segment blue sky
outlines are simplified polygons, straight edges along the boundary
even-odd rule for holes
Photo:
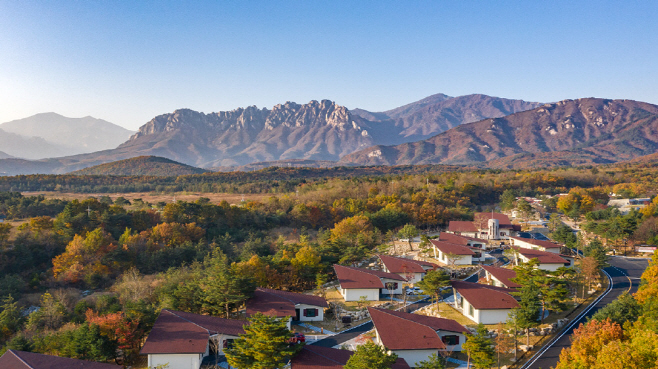
[[[210,112],[250,105],[269,107],[289,100],[301,103],[328,98],[348,107],[378,111],[390,109],[439,92],[454,96],[474,93],[544,102],[583,97],[627,98],[658,104],[658,2],[654,1],[250,1],[54,1],[0,0],[0,123],[50,111],[73,117],[92,115],[135,130],[154,116],[182,108]]]

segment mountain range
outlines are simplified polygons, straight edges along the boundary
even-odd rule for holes
[[[374,146],[343,157],[339,163],[346,165],[454,164],[459,165],[482,164],[491,167],[510,168],[522,166],[542,166],[616,162],[631,159],[658,151],[658,106],[630,100],[612,100],[592,98],[585,98],[542,105],[537,108],[499,118],[491,118],[459,126],[425,140],[391,146]]]
[[[54,113],[41,113],[27,118],[15,120],[0,124],[0,149],[8,155],[25,159],[37,159],[59,157],[86,153],[115,148],[129,138],[134,132],[109,122],[91,117],[75,118],[70,118]]]
[[[361,109],[350,110],[329,100],[312,101],[307,104],[288,103],[276,105],[271,109],[251,107],[207,114],[187,109],[182,109],[155,117],[127,140],[115,148],[91,153],[40,160],[13,158],[0,159],[0,171],[5,174],[66,173],[109,162],[141,156],[159,156],[192,166],[215,170],[252,170],[273,165],[327,167],[338,165],[354,166],[375,165],[448,164],[500,168],[577,165],[628,160],[658,151],[658,106],[637,101],[588,98],[544,104],[479,95],[454,97],[438,94],[398,108],[382,112],[372,112]],[[9,157],[16,155],[0,146]]]
[[[0,160],[0,171],[8,174],[65,173],[108,162],[139,156],[159,156],[197,167],[212,168],[228,168],[262,162],[295,160],[336,161],[347,154],[375,145],[393,145],[439,133],[453,126],[484,117],[497,117],[534,107],[539,104],[482,95],[469,95],[455,98],[439,94],[386,112],[376,113],[359,110],[355,113],[329,100],[312,101],[307,104],[288,102],[269,109],[252,106],[229,111],[205,114],[188,109],[182,109],[155,117],[140,128],[130,139],[113,149],[78,155],[31,161],[16,159]]]

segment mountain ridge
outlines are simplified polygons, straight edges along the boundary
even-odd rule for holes
[[[468,114],[500,116],[511,110],[521,110],[537,104],[482,95],[475,95],[453,98],[443,94],[437,94],[415,102],[381,113],[374,113],[382,119],[369,120],[330,100],[312,101],[306,104],[290,102],[276,105],[270,109],[252,106],[207,114],[189,109],[179,109],[169,113],[158,115],[145,124],[125,142],[115,148],[86,154],[44,159],[37,162],[0,161],[0,170],[11,174],[64,173],[107,162],[139,156],[159,156],[197,167],[216,168],[239,167],[255,163],[297,160],[310,160],[324,162],[338,161],[343,156],[376,144],[393,145],[411,140],[403,131],[423,126],[411,134],[434,133],[462,123],[460,119]],[[444,120],[450,118],[450,123],[443,126],[435,119],[428,123],[424,120],[437,116]]]
[[[658,150],[658,106],[631,100],[617,100],[590,98],[584,98],[543,105],[531,110],[516,113],[500,118],[490,118],[472,123],[464,124],[428,139],[394,146],[379,145],[343,157],[339,164],[364,165],[445,164],[486,166],[487,161],[497,165],[507,166],[512,156],[524,154],[533,154],[535,159],[548,160],[558,152],[571,152],[574,162],[617,162],[652,153]],[[563,156],[562,163],[569,158]]]

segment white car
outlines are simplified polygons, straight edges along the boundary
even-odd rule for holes
[[[411,287],[413,288],[408,288],[406,293],[408,294],[406,295],[420,295],[424,293],[425,292],[421,289],[417,287]]]

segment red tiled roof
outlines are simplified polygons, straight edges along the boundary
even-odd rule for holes
[[[529,249],[513,246],[512,248],[528,259],[536,258],[542,264],[569,264],[569,261],[556,254],[549,252],[539,250]]]
[[[477,228],[476,227],[472,221],[450,221],[448,226],[448,230],[451,232],[467,232],[469,233],[474,232],[478,232]]]
[[[468,245],[469,241],[474,241],[478,242],[487,243],[487,241],[483,239],[454,234],[445,232],[441,232],[439,236],[439,240],[455,244],[466,246]]]
[[[443,253],[451,253],[459,255],[476,255],[470,248],[463,246],[451,243],[435,240],[430,240],[431,243],[439,250]]]
[[[476,220],[483,218],[488,222],[489,219],[498,219],[500,228],[511,229],[516,231],[520,231],[521,229],[520,225],[516,225],[512,223],[507,215],[499,213],[494,213],[492,218],[492,213],[488,212],[481,212],[479,213],[475,213],[474,218]],[[485,227],[488,227],[488,224],[485,224]]]
[[[514,290],[509,289],[468,282],[458,281],[451,281],[452,285],[464,299],[465,299],[475,308],[480,310],[493,309],[511,309],[519,306],[518,302],[508,293]]]
[[[333,266],[342,289],[380,289],[385,287],[381,279],[382,278],[404,281],[405,279],[397,274],[358,268],[343,266],[337,264]]]
[[[510,280],[516,277],[516,272],[511,269],[482,265],[483,270],[484,269],[493,276],[509,288],[518,288],[522,286]]]
[[[558,249],[562,248],[562,245],[553,242],[540,240],[515,237],[510,236],[510,238],[516,241],[526,242],[527,243],[547,249],[553,249],[558,248]]]
[[[247,315],[252,315],[258,312],[279,317],[291,316],[295,316],[295,306],[299,304],[311,305],[323,308],[328,307],[327,301],[322,297],[272,289],[258,288],[254,291],[254,296],[247,301],[246,306]]]
[[[9,349],[0,358],[0,369],[119,369],[123,367],[111,364],[96,362],[68,358],[29,352],[17,351]]]
[[[427,262],[415,260],[404,258],[395,257],[386,255],[378,255],[378,256],[382,262],[391,273],[425,273],[426,271],[422,266],[426,266],[434,268],[438,268],[439,266],[435,264]]]
[[[395,315],[389,314],[387,310],[368,307],[368,311],[382,343],[388,350],[415,350],[438,349],[445,349],[446,347],[435,330],[425,325],[412,320],[406,319]]]
[[[163,309],[158,317],[140,353],[145,354],[165,354],[204,353],[206,349],[210,335],[223,334],[237,336],[245,333],[243,326],[249,322],[182,312]]]
[[[378,309],[390,315],[415,322],[429,327],[436,331],[444,331],[460,333],[466,333],[468,332],[466,328],[457,322],[451,319],[432,317],[418,314],[408,313],[394,310],[382,309]]]
[[[508,225],[512,224],[508,216],[504,214],[499,213],[483,212],[479,212],[474,214],[474,219],[483,218],[487,220],[491,219],[495,219],[499,221],[499,225]]]
[[[291,361],[291,369],[342,369],[349,359],[353,352],[348,350],[337,349],[311,345],[305,345],[302,349]],[[393,369],[408,369],[410,368],[404,359],[400,358],[390,367]]]

